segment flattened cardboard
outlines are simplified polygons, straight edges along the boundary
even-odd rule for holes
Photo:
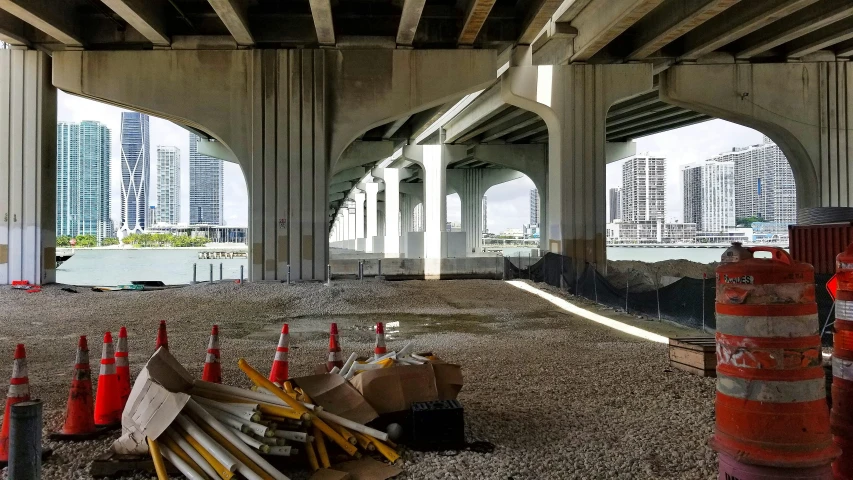
[[[307,393],[316,404],[321,406],[327,411],[358,423],[365,424],[377,418],[378,414],[357,390],[341,376],[336,374],[323,374],[292,379],[295,383]]]
[[[183,408],[190,398],[187,393],[192,386],[193,378],[165,348],[160,348],[149,360],[136,379],[122,415],[122,436],[113,443],[113,450],[120,454],[146,454],[148,449],[145,437],[158,438]]]
[[[349,473],[337,470],[323,468],[318,470],[311,476],[309,480],[353,480],[353,477]]]
[[[348,473],[352,476],[352,480],[386,480],[394,477],[402,473],[402,469],[380,462],[369,457],[365,457],[361,459],[337,464],[333,468]]]
[[[379,414],[391,413],[410,409],[412,403],[439,400],[455,399],[464,384],[460,366],[451,364],[434,364],[429,363],[421,365],[398,366],[363,372],[349,380]]]

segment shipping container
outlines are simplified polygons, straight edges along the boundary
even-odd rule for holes
[[[835,259],[837,255],[846,249],[849,244],[853,242],[853,222],[839,223],[819,225],[789,225],[789,250],[791,255],[795,260],[812,264],[816,274],[827,274],[831,275],[835,273]]]

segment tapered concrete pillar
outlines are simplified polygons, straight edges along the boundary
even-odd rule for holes
[[[377,197],[379,190],[379,184],[375,182],[365,184],[366,204],[366,253],[373,253],[374,249],[374,238],[378,235],[377,224]]]
[[[660,97],[665,102],[753,128],[765,134],[777,144],[790,162],[796,184],[797,203],[799,207],[853,207],[853,81],[853,68],[849,62],[810,62],[804,63],[768,64],[683,65],[661,74]]]
[[[385,190],[384,217],[384,232],[383,251],[386,258],[398,258],[401,253],[401,236],[411,228],[413,205],[410,209],[407,201],[401,201],[400,181],[410,177],[412,173],[410,169],[386,168],[373,170],[373,175],[384,180]],[[401,211],[401,204],[404,208]],[[409,208],[408,213],[405,211]]]
[[[282,280],[290,263],[293,280],[325,280],[328,251],[328,186],[333,174],[349,167],[337,164],[347,147],[369,128],[447,102],[459,96],[482,88],[494,80],[495,53],[487,50],[329,50],[183,50],[54,52],[54,85],[72,93],[160,116],[209,134],[221,148],[223,158],[240,163],[249,189],[250,280]],[[455,71],[452,80],[442,71],[449,66]]]
[[[536,113],[545,121],[549,133],[548,158],[547,225],[542,226],[542,235],[547,235],[549,251],[573,257],[579,265],[592,262],[603,269],[606,262],[606,202],[605,173],[606,153],[605,126],[607,110],[617,101],[652,89],[652,66],[648,64],[616,65],[521,66],[509,68],[501,77],[501,96],[504,101]]]
[[[353,197],[355,208],[355,239],[365,239],[365,204],[366,194],[358,189]]]
[[[51,82],[51,58],[45,54],[37,51],[0,49],[0,284],[7,284],[15,280],[26,280],[34,284],[51,283],[55,281],[56,169],[56,91]]]
[[[357,241],[357,233],[356,212],[355,208],[347,207],[347,220],[348,236],[347,240]]]

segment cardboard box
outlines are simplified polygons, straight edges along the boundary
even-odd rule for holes
[[[461,366],[447,363],[428,363],[422,365],[400,366],[362,372],[349,380],[353,385],[379,414],[390,413],[409,410],[412,403],[439,400],[451,400],[456,398],[463,385]]]
[[[292,379],[294,383],[304,391],[318,405],[322,406],[326,411],[364,425],[378,417],[377,413],[355,388],[339,375],[323,374]]]

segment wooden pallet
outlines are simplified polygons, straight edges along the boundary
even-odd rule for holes
[[[671,338],[669,342],[669,365],[675,368],[704,377],[716,377],[716,343],[714,337],[681,337],[679,338]]]

